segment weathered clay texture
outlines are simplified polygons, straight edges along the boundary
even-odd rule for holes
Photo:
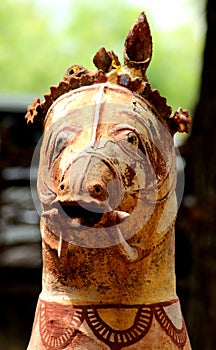
[[[171,109],[158,91],[152,89],[146,78],[146,70],[151,58],[152,46],[150,30],[143,12],[126,38],[124,55],[125,65],[121,66],[115,54],[102,48],[95,54],[94,62],[98,70],[92,72],[80,66],[71,66],[57,87],[53,87],[42,103],[37,98],[29,108],[26,117],[31,123],[36,117],[44,121],[44,135],[41,152],[38,181],[38,190],[42,208],[41,231],[43,242],[43,287],[39,298],[31,337],[28,350],[57,349],[97,350],[144,349],[155,350],[178,349],[191,349],[176,290],[174,263],[174,225],[177,211],[175,191],[176,179],[175,154],[172,137],[175,131],[189,131],[190,120],[187,111],[180,109],[171,116]]]

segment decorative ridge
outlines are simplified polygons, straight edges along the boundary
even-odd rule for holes
[[[121,65],[117,55],[112,51],[108,51],[103,47],[98,50],[93,59],[95,65],[97,70],[91,71],[80,65],[73,65],[68,68],[63,78],[57,86],[50,86],[50,92],[44,95],[44,100],[41,102],[39,98],[34,99],[31,105],[29,106],[25,117],[28,123],[33,123],[36,118],[43,122],[48,110],[55,100],[62,95],[72,90],[78,89],[80,87],[101,83],[110,82],[124,87],[146,99],[158,113],[161,119],[165,121],[172,135],[177,131],[182,132],[189,132],[191,120],[187,111],[180,108],[171,116],[172,108],[166,103],[166,98],[162,97],[157,89],[152,89],[149,83],[146,75],[146,71],[151,60],[152,54],[152,40],[148,22],[144,12],[142,12],[129,32],[124,44],[124,66]]]

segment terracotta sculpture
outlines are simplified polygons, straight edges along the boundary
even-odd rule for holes
[[[28,350],[57,349],[97,350],[142,349],[191,349],[175,286],[174,255],[174,224],[177,211],[175,191],[176,176],[174,147],[172,137],[176,131],[187,132],[190,126],[190,118],[187,111],[180,109],[171,116],[171,109],[158,91],[151,88],[146,76],[146,70],[151,59],[152,44],[149,26],[145,14],[141,13],[125,40],[124,65],[120,65],[118,58],[113,52],[101,48],[93,58],[97,71],[89,71],[81,66],[71,66],[57,87],[51,87],[51,93],[44,96],[44,102],[36,99],[28,109],[27,120],[31,122],[38,117],[44,122],[44,133],[38,177],[38,190],[42,208],[41,229],[43,244],[43,288],[39,298],[31,337]]]

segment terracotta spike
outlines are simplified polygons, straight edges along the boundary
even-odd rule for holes
[[[124,63],[130,68],[141,69],[144,78],[147,67],[151,61],[152,51],[152,39],[149,25],[146,16],[143,11],[138,18],[134,25],[130,31],[125,41],[124,52]]]
[[[114,60],[115,64],[116,65],[120,65],[119,59],[118,58],[116,54],[112,51],[105,51],[107,50],[103,47],[101,47],[97,52],[94,57],[93,60],[93,62],[98,69],[104,71],[102,72],[108,73],[112,68],[112,63]]]
[[[170,119],[169,121],[171,125],[170,125],[174,131],[174,132],[178,131],[179,132],[184,132],[189,133],[192,121],[187,110],[183,110],[180,106],[177,111],[175,111],[174,115]]]
[[[25,114],[25,118],[27,121],[28,124],[29,122],[33,123],[34,121],[35,116],[37,116],[37,113],[36,108],[39,104],[40,106],[40,100],[41,99],[37,98],[33,100],[32,104],[28,106],[26,116]]]

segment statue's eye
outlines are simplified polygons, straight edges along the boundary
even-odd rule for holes
[[[138,146],[139,142],[138,136],[133,132],[129,132],[127,135],[127,141],[133,145],[136,146]]]
[[[63,141],[64,141],[62,137],[60,137],[57,141],[55,147],[55,152],[59,154],[62,150],[63,146],[62,147]]]
[[[56,160],[66,147],[68,142],[68,134],[64,132],[65,133],[60,133],[54,142],[51,153],[50,152],[49,159],[48,164],[50,169],[52,163]]]
[[[50,151],[48,152],[49,162],[48,160],[49,168],[61,154],[68,145],[70,142],[71,144],[78,133],[76,128],[75,130],[75,127],[69,127],[62,130],[51,138],[48,143],[47,146],[47,152],[50,148]]]
[[[61,132],[60,132],[55,142],[54,149],[54,153],[58,156],[64,149],[67,145],[70,138],[73,138],[73,134],[71,135],[70,131],[63,131]]]
[[[134,152],[140,148],[141,148],[142,144],[140,136],[137,130],[132,130],[132,129],[128,127],[128,128],[123,126],[123,127],[120,126],[112,129],[112,133],[114,137],[114,139],[122,145],[122,147],[124,147],[128,149],[133,149]]]

